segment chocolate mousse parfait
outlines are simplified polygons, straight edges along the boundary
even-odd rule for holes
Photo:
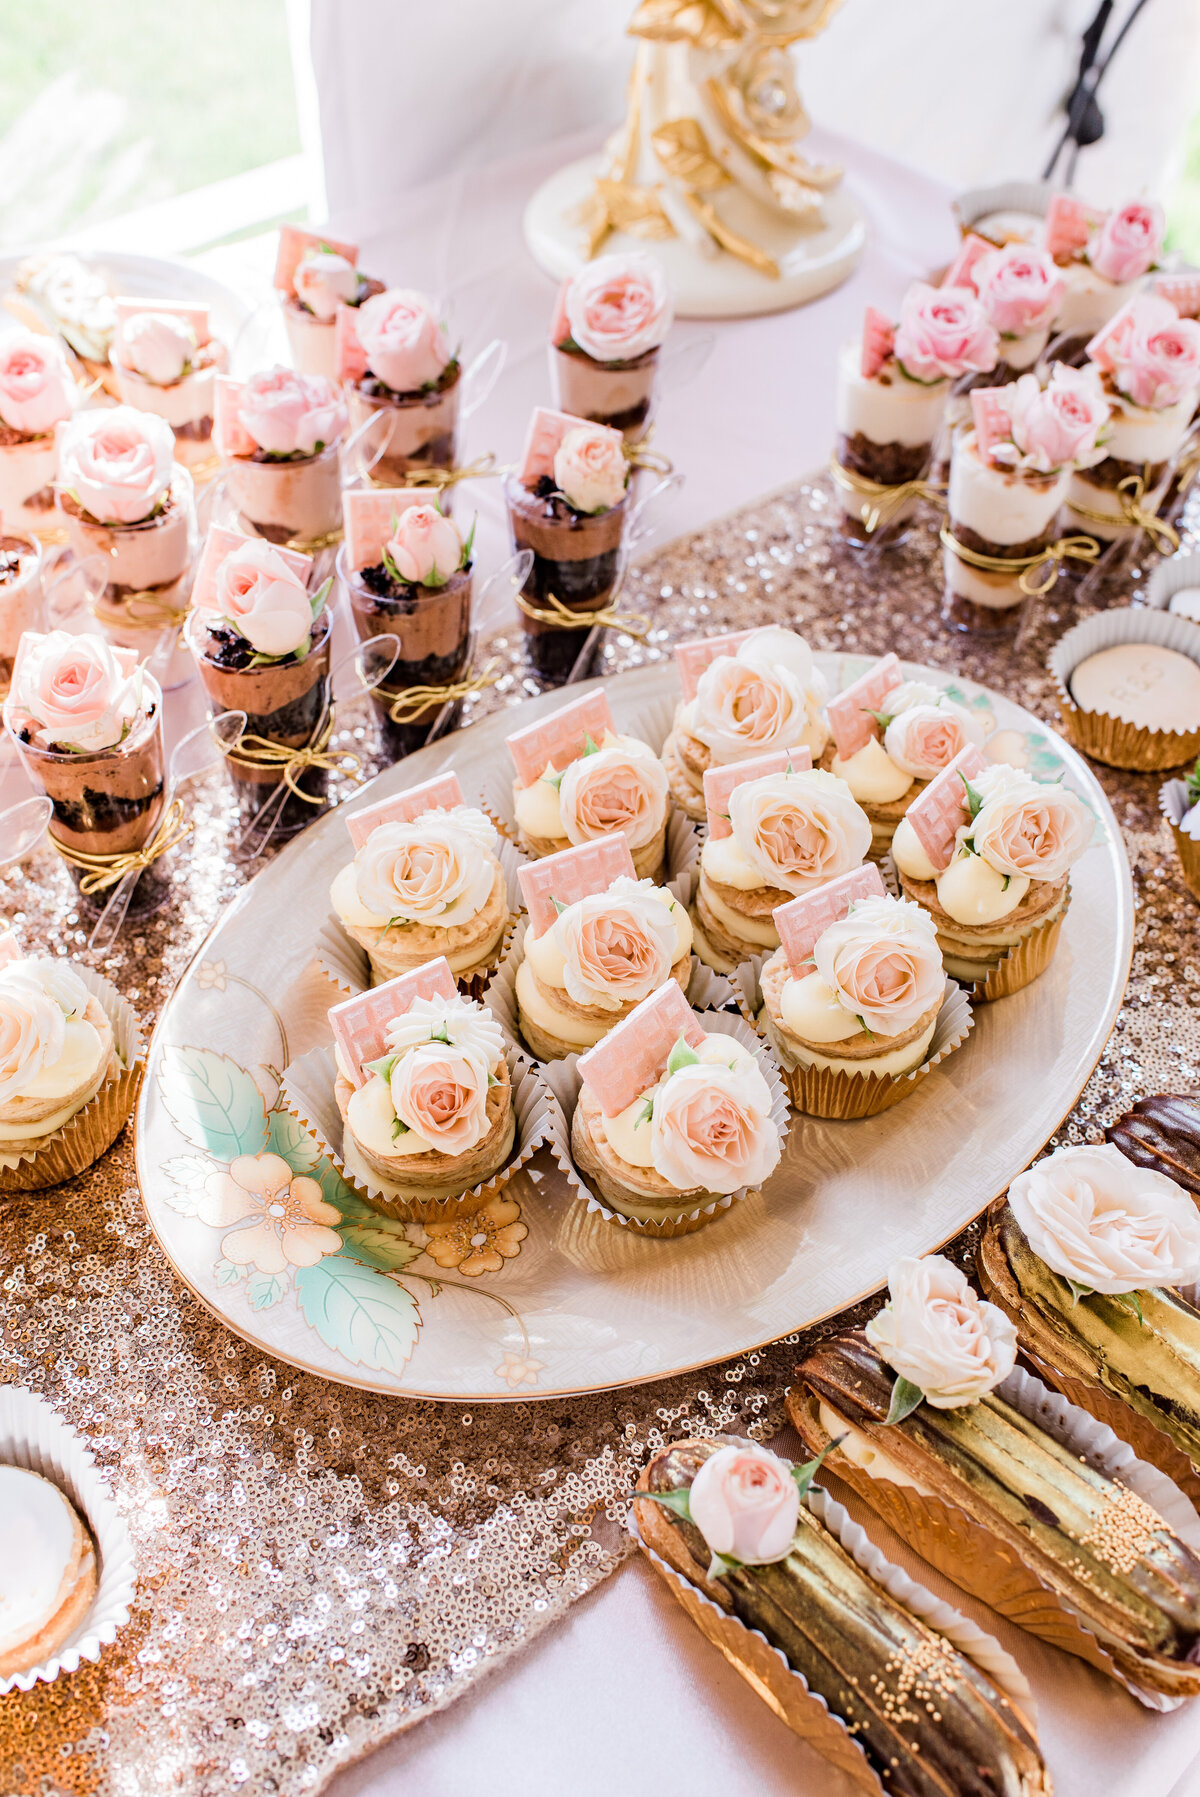
[[[385,291],[384,283],[362,275],[357,267],[358,246],[285,225],[280,232],[274,283],[281,302],[290,351],[295,368],[301,373],[336,379],[336,344],[335,317],[340,304],[356,307],[375,294]]]
[[[227,362],[225,347],[211,336],[208,307],[161,300],[117,299],[117,332],[110,353],[110,362],[121,402],[163,419],[174,432],[176,458],[191,469],[204,470],[213,462],[214,378]]]
[[[650,422],[659,363],[659,350],[672,321],[672,306],[663,271],[651,256],[640,252],[596,258],[562,284],[551,332],[550,358],[552,389],[559,410],[620,430],[629,442],[644,438]]]
[[[370,418],[386,418],[384,451],[371,466],[371,478],[377,485],[398,487],[416,483],[409,477],[431,467],[450,470],[455,466],[462,379],[461,364],[428,300],[416,292],[394,288],[372,296],[357,308],[342,306],[337,313],[337,374],[346,386],[352,427],[357,429]]]
[[[8,694],[20,638],[25,631],[37,631],[41,620],[42,598],[42,550],[38,539],[0,530],[0,701]]]
[[[216,440],[223,462],[226,488],[243,530],[312,554],[340,538],[342,521],[340,447],[346,433],[348,412],[340,391],[332,380],[277,367],[240,382],[221,375],[216,383]]]
[[[61,347],[56,339],[20,328],[0,339],[0,519],[9,531],[34,532],[44,541],[61,539],[62,526],[56,511],[54,485],[57,467],[56,425],[72,416],[79,397]]]

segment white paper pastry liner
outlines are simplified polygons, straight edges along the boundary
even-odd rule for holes
[[[1150,575],[1146,590],[1146,604],[1149,609],[1168,610],[1171,598],[1185,588],[1200,587],[1200,550],[1179,552],[1159,562]]]
[[[318,931],[315,944],[315,960],[322,973],[341,990],[354,997],[371,986],[371,965],[368,951],[345,931],[335,913],[331,915]],[[496,966],[505,953],[515,924],[522,911],[522,899],[516,872],[529,858],[514,844],[503,839],[497,844],[496,857],[504,876],[508,918],[496,956]],[[484,979],[491,978],[491,969],[484,969]]]
[[[952,203],[952,209],[961,229],[970,230],[978,220],[993,213],[1009,211],[1026,212],[1044,218],[1055,189],[1051,183],[1014,180],[993,185],[969,189],[959,194]]]
[[[708,1204],[659,1221],[645,1220],[615,1212],[589,1188],[570,1156],[571,1126],[582,1082],[579,1073],[579,1055],[571,1055],[557,1062],[538,1064],[543,1078],[557,1102],[557,1114],[546,1140],[575,1197],[608,1222],[633,1229],[636,1233],[667,1238],[700,1227],[700,1219],[711,1219],[745,1197],[750,1188],[743,1187]],[[741,1018],[725,1012],[705,1012],[700,1019],[706,1032],[729,1035],[755,1055],[771,1094],[771,1117],[784,1141],[789,1129],[788,1099],[780,1073],[766,1045]]]
[[[94,1455],[83,1439],[42,1397],[24,1387],[0,1386],[0,1464],[16,1465],[41,1475],[64,1491],[88,1526],[97,1552],[98,1590],[85,1619],[57,1652],[42,1664],[0,1680],[0,1697],[13,1689],[28,1691],[38,1682],[51,1682],[62,1673],[74,1673],[83,1659],[94,1663],[129,1619],[129,1608],[135,1593],[135,1558],[128,1531],[108,1483],[96,1469]]]
[[[1109,765],[1145,772],[1177,766],[1200,754],[1200,717],[1191,731],[1179,732],[1132,724],[1105,712],[1086,712],[1077,707],[1068,689],[1072,673],[1087,657],[1118,644],[1151,644],[1174,650],[1200,664],[1200,626],[1180,616],[1152,607],[1117,607],[1095,614],[1069,629],[1052,648],[1047,665],[1056,687],[1065,732],[1084,753]]]
[[[94,1098],[61,1127],[43,1148],[29,1152],[0,1151],[0,1194],[50,1189],[92,1166],[114,1141],[133,1110],[144,1073],[144,1043],[140,1025],[131,1005],[104,976],[85,966],[71,962],[71,967],[102,1007],[112,1024],[116,1050],[122,1065],[117,1075],[105,1082]]]
[[[563,1133],[558,1104],[533,1061],[510,1040],[506,1040],[505,1057],[510,1079],[518,1132],[513,1157],[489,1176],[461,1194],[442,1200],[413,1200],[413,1215],[419,1208],[422,1221],[448,1220],[472,1208],[465,1200],[486,1202],[491,1193],[503,1187],[534,1155],[541,1143]],[[390,1215],[400,1215],[407,1207],[403,1199],[393,1197],[347,1169],[343,1154],[343,1121],[334,1095],[337,1070],[333,1047],[319,1047],[293,1061],[282,1074],[281,1100],[354,1189],[372,1205]]]
[[[1166,821],[1179,858],[1184,879],[1192,895],[1200,899],[1200,812],[1185,830],[1182,819],[1194,808],[1184,779],[1173,779],[1164,783],[1159,793],[1159,808]]]

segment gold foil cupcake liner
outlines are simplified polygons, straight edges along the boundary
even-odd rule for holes
[[[116,1051],[122,1064],[118,1074],[106,1081],[94,1098],[56,1132],[44,1147],[27,1153],[0,1150],[0,1195],[49,1190],[80,1174],[95,1163],[115,1141],[133,1111],[144,1074],[144,1045],[140,1026],[131,1006],[108,980],[88,967],[73,965],[74,970],[101,1005],[112,1024]]]
[[[751,1629],[665,1561],[642,1539],[632,1511],[627,1527],[652,1566],[702,1633],[787,1727],[863,1791],[878,1797],[886,1788],[847,1725],[759,1630]],[[819,1487],[813,1487],[805,1500],[807,1507],[864,1571],[898,1603],[944,1637],[982,1671],[1036,1732],[1036,1708],[1030,1687],[1016,1662],[993,1638],[886,1558],[841,1504]]]
[[[1085,1662],[1121,1684],[1147,1708],[1164,1712],[1178,1707],[1185,1697],[1200,1694],[1200,1667],[1181,1664],[1169,1670],[1155,1661],[1152,1670],[1170,1677],[1175,1688],[1170,1694],[1142,1683],[1133,1670],[1118,1663],[1064,1599],[993,1534],[950,1500],[874,1476],[836,1449],[827,1464],[909,1548],[954,1583],[1024,1631]],[[997,1395],[1067,1448],[1072,1455],[1145,1499],[1175,1534],[1195,1549],[1200,1537],[1200,1524],[1191,1503],[1161,1472],[1141,1460],[1110,1428],[1030,1373],[1019,1368],[997,1387]],[[818,1454],[830,1440],[812,1393],[791,1392],[787,1410],[809,1453]]]
[[[346,1165],[343,1122],[335,1097],[337,1069],[332,1047],[318,1047],[292,1062],[282,1075],[281,1094],[283,1103],[358,1195],[380,1213],[402,1221],[448,1221],[479,1210],[531,1160],[543,1142],[549,1139],[557,1119],[557,1102],[528,1058],[511,1041],[506,1043],[505,1056],[510,1076],[516,1133],[512,1156],[499,1170],[460,1194],[442,1199],[406,1200],[382,1190]]]
[[[1185,618],[1154,607],[1121,607],[1102,612],[1079,623],[1058,640],[1048,657],[1048,668],[1053,679],[1064,733],[1085,755],[1108,766],[1139,772],[1160,771],[1194,761],[1200,753],[1200,719],[1195,729],[1183,732],[1139,726],[1105,712],[1086,712],[1076,705],[1069,690],[1071,675],[1084,660],[1106,648],[1127,644],[1149,644],[1174,650],[1200,663],[1200,627]]]
[[[1200,839],[1181,828],[1183,818],[1192,805],[1185,780],[1175,779],[1165,783],[1160,791],[1159,804],[1172,838],[1185,882],[1194,897],[1200,900]]]
[[[1062,905],[1054,916],[1037,924],[1021,941],[1006,950],[997,962],[991,965],[986,975],[969,985],[963,980],[962,985],[973,1003],[990,1002],[1012,995],[1037,979],[1049,966],[1055,954],[1063,923],[1070,906],[1071,895],[1069,886]]]

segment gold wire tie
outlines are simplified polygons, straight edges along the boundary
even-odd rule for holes
[[[404,689],[393,696],[385,693],[380,696],[393,699],[388,712],[391,720],[397,725],[412,722],[425,711],[462,698],[496,684],[500,677],[500,659],[494,656],[479,673],[445,685],[419,685]]]
[[[1094,563],[1101,553],[1101,545],[1094,539],[1083,535],[1060,538],[1035,554],[1027,556],[1007,558],[992,556],[967,548],[954,537],[947,525],[940,530],[940,540],[958,559],[968,565],[988,572],[1019,576],[1017,583],[1022,593],[1029,597],[1040,596],[1049,591],[1057,581],[1062,563],[1068,559]],[[1048,563],[1046,575],[1039,582],[1031,578],[1034,569]]]
[[[51,833],[50,840],[57,852],[70,864],[85,871],[79,883],[79,891],[88,896],[104,891],[117,884],[128,874],[142,871],[191,834],[194,825],[185,819],[184,802],[176,797],[166,809],[149,841],[139,850],[108,855],[84,852],[67,846]]]
[[[861,499],[875,501],[861,521],[868,535],[887,525],[908,501],[923,498],[939,505],[945,505],[945,490],[937,483],[921,478],[892,485],[877,482],[857,474],[832,457],[829,466],[832,478],[839,488]]]
[[[441,490],[463,481],[501,474],[509,470],[497,468],[493,452],[488,452],[460,468],[414,466],[406,470],[401,481],[381,481],[368,474],[371,485],[378,487],[429,488]]]
[[[1072,498],[1068,498],[1068,509],[1091,522],[1112,527],[1122,521],[1146,534],[1157,551],[1164,555],[1174,554],[1180,547],[1180,538],[1174,526],[1143,505],[1146,490],[1144,475],[1131,475],[1124,478],[1115,489],[1121,508],[1120,518],[1087,506]]]
[[[652,622],[647,614],[620,614],[610,605],[590,612],[580,612],[569,609],[553,594],[547,595],[548,609],[534,605],[522,592],[515,595],[517,606],[530,619],[553,627],[570,630],[586,630],[596,626],[621,630],[639,640],[644,640],[649,632]]]
[[[329,772],[344,771],[358,784],[362,784],[361,759],[354,751],[329,749],[334,729],[334,713],[331,708],[326,723],[309,745],[294,747],[276,743],[253,733],[244,733],[227,746],[221,745],[223,754],[235,765],[279,769],[283,782],[294,795],[305,803],[321,805],[324,797],[305,792],[298,784],[299,776],[311,767]]]

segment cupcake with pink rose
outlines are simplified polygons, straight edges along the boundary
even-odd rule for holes
[[[645,436],[652,411],[660,348],[672,323],[673,309],[665,276],[658,262],[645,252],[633,251],[590,260],[561,286],[551,329],[550,366],[555,405],[562,411],[619,429],[630,442]]]
[[[62,348],[56,339],[22,328],[0,337],[0,518],[8,532],[35,533],[45,540],[53,540],[60,528],[55,509],[54,483],[57,467],[56,426],[71,417],[78,403],[78,392]]]
[[[358,267],[359,246],[292,226],[281,227],[273,283],[280,299],[294,367],[302,374],[336,378],[336,313],[342,304],[356,309],[372,296],[384,291],[384,284],[363,274]]]
[[[1162,208],[1153,202],[1131,201],[1105,214],[1070,195],[1055,195],[1048,204],[1042,244],[1057,264],[1065,284],[1054,323],[1056,359],[1078,364],[1085,357],[1087,343],[1132,298],[1158,263],[1163,247],[1167,221]]]
[[[227,489],[242,528],[269,540],[309,552],[337,538],[341,528],[340,448],[348,427],[348,408],[339,386],[331,379],[276,366],[240,382],[221,375],[216,382],[216,444],[222,459]]]
[[[197,469],[211,460],[214,407],[214,378],[228,361],[226,348],[211,333],[208,308],[204,305],[160,300],[117,298],[117,329],[110,352],[110,363],[121,402],[164,419],[174,432],[176,458]]]
[[[461,364],[431,299],[410,289],[388,289],[367,299],[357,308],[342,304],[336,312],[336,375],[346,386],[352,426],[356,429],[372,418],[382,418],[385,447],[370,471],[376,483],[403,487],[424,468],[454,469],[456,463],[458,419],[461,393]]]

